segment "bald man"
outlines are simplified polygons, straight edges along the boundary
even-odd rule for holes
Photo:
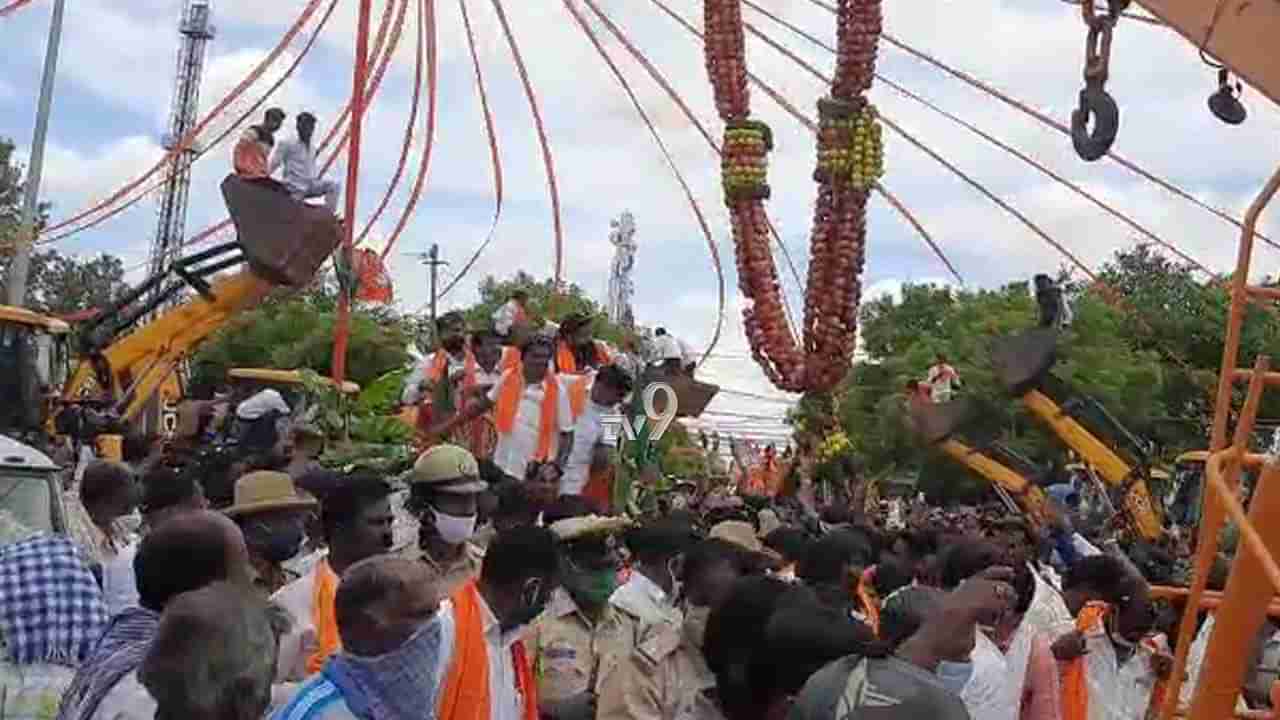
[[[208,511],[188,511],[167,517],[143,539],[134,562],[140,607],[131,608],[114,617],[92,655],[82,663],[59,708],[58,720],[90,720],[96,717],[129,717],[138,712],[149,719],[154,709],[154,701],[138,681],[135,673],[156,633],[161,614],[175,596],[218,582],[226,582],[248,589],[253,587],[253,576],[244,538],[235,522],[220,513]]]
[[[433,717],[438,693],[443,624],[438,587],[434,573],[423,563],[397,556],[381,555],[354,564],[343,574],[335,599],[335,614],[344,650],[329,659],[322,672],[300,688],[290,703],[276,712],[275,718],[305,717],[314,720],[352,720],[358,717]]]
[[[269,708],[277,652],[278,614],[272,612],[264,599],[249,588],[227,582],[219,582],[177,597],[165,609],[156,634],[138,672],[140,682],[155,700],[154,714],[147,717],[193,720],[258,720]]]

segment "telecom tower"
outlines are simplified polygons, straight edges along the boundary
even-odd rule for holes
[[[615,324],[629,328],[634,326],[634,317],[632,307],[632,300],[634,293],[634,286],[631,275],[635,262],[637,247],[635,237],[636,229],[634,217],[629,211],[624,211],[617,219],[611,221],[610,241],[616,248],[609,281],[607,311],[609,319]]]
[[[176,77],[168,131],[161,141],[166,150],[172,150],[195,125],[199,102],[199,94],[208,42],[214,37],[215,30],[210,21],[210,0],[185,0],[179,28],[182,38],[177,60]],[[189,146],[176,156],[165,182],[158,209],[158,222],[150,260],[150,271],[153,276],[168,270],[181,253],[184,236],[192,162],[200,148]],[[155,288],[158,294],[164,287],[163,283]]]

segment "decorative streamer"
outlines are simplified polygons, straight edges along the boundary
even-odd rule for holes
[[[184,152],[194,144],[208,125],[227,107],[248,89],[285,50],[314,14],[323,0],[310,0],[302,13],[273,49],[244,79],[205,115],[189,133],[178,139],[164,157],[142,175],[127,183],[106,199],[46,228],[43,234],[52,234],[78,222],[91,215],[117,203],[128,194],[143,184],[165,166],[173,161],[179,153]]]
[[[555,239],[555,253],[554,280],[558,288],[563,281],[563,237],[560,202],[553,159],[536,96],[532,87],[524,61],[500,0],[491,0],[508,45],[512,53],[533,117],[546,172],[552,205]]]
[[[384,194],[355,241],[355,245],[360,245],[365,239],[385,211],[391,199],[399,185],[407,168],[408,158],[412,147],[419,111],[424,64],[424,15],[425,9],[419,1],[416,24],[415,63],[413,86],[410,104],[410,112],[405,126],[400,153],[396,168]]]
[[[479,258],[492,242],[495,237],[502,210],[504,193],[502,168],[493,115],[490,107],[474,34],[466,4],[467,0],[458,0],[467,37],[469,51],[471,57],[489,145],[495,195],[495,209],[490,229],[485,239],[475,251],[459,272],[448,284],[439,295],[441,299],[448,294],[473,267]]]
[[[336,9],[339,0],[330,0],[330,4],[294,60],[282,75],[252,104],[245,110],[211,142],[199,148],[195,154],[194,162],[208,155],[210,151],[219,146],[255,114],[294,73],[311,50]],[[86,223],[49,238],[41,240],[38,244],[57,242],[96,226],[117,215],[136,204],[164,186],[166,179],[162,178],[124,203]]]
[[[702,357],[709,357],[713,352],[722,334],[726,300],[723,268],[717,247],[705,217],[687,182],[653,122],[629,83],[593,30],[571,0],[563,0],[566,8],[577,22],[628,96],[641,119],[645,123],[686,197],[708,244],[717,277],[718,301],[717,321],[713,335]]]
[[[405,228],[419,201],[428,175],[434,144],[437,109],[437,69],[438,37],[434,0],[423,0],[422,6],[425,11],[427,45],[428,112],[425,144],[417,175],[407,203],[390,236],[382,254],[384,260]]]

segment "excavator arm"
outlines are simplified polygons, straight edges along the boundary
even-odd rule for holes
[[[1028,478],[1034,465],[1011,449],[997,442],[982,446],[975,446],[959,435],[959,429],[973,413],[971,404],[963,400],[942,404],[918,404],[911,409],[910,418],[914,431],[921,440],[1010,495],[1029,520],[1039,528],[1047,524],[1047,502],[1044,490]]]
[[[1159,539],[1163,532],[1162,523],[1147,486],[1148,461],[1146,445],[1126,429],[1097,402],[1087,397],[1068,398],[1072,391],[1049,372],[1056,361],[1057,331],[1051,328],[1038,328],[996,343],[992,354],[997,375],[1009,391],[1036,417],[1068,447],[1094,468],[1107,484],[1121,493],[1125,509],[1139,535],[1150,542]]]
[[[172,269],[148,279],[80,330],[80,361],[61,395],[66,406],[89,398],[108,400],[114,413],[126,422],[134,419],[162,387],[174,387],[178,367],[202,342],[241,313],[261,303],[277,286],[298,287],[309,282],[340,241],[340,227],[329,211],[297,202],[285,194],[261,184],[246,182],[233,175],[222,182],[223,194],[237,231],[238,240],[177,261]],[[178,304],[162,309],[187,287],[196,291]],[[243,265],[231,275],[218,274]]]
[[[1143,7],[1185,38],[1195,47],[1203,47],[1207,54],[1217,59],[1235,74],[1276,103],[1280,105],[1280,64],[1275,61],[1276,44],[1280,38],[1280,4],[1271,0],[1135,0]]]
[[[107,392],[123,421],[132,420],[166,380],[175,374],[178,366],[199,344],[241,312],[264,300],[275,286],[247,269],[230,276],[215,280],[208,295],[195,295],[80,362],[64,390],[64,400],[70,402],[93,393],[93,388]]]

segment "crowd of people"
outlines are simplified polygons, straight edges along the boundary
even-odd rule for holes
[[[0,550],[0,623],[8,655],[7,717],[125,720],[136,718],[372,718],[676,720],[840,720],[870,716],[1048,720],[1146,719],[1157,708],[1172,662],[1144,576],[1124,556],[1095,548],[1061,516],[1047,536],[1008,514],[912,512],[900,530],[886,530],[884,518],[798,499],[745,498],[685,484],[664,512],[636,517],[614,515],[579,493],[547,498],[529,483],[486,473],[468,449],[443,443],[422,452],[406,478],[314,468],[296,482],[285,472],[255,469],[237,480],[233,504],[210,511],[198,477],[156,463],[141,477],[140,525],[129,545],[133,598],[113,603],[81,550],[60,536],[35,535]],[[116,464],[94,462],[80,490],[104,536],[127,514],[132,474]],[[397,548],[396,527],[403,514],[413,518],[418,541]]]
[[[450,312],[437,322],[439,350],[416,365],[401,395],[428,443],[406,473],[326,468],[315,460],[325,439],[305,424],[281,424],[292,411],[277,391],[243,392],[219,413],[230,420],[235,444],[254,451],[226,467],[174,460],[165,446],[130,438],[123,463],[91,460],[70,475],[78,529],[65,536],[31,530],[0,546],[0,635],[4,641],[0,716],[61,720],[208,719],[675,720],[852,720],[863,717],[999,720],[1147,720],[1160,708],[1172,665],[1168,618],[1152,599],[1146,563],[1110,538],[1099,537],[1072,493],[1051,493],[1051,523],[1037,528],[1003,505],[938,509],[922,500],[819,504],[804,477],[776,498],[699,481],[675,483],[654,509],[617,508],[599,472],[609,464],[604,419],[637,389],[641,372],[690,373],[689,353],[672,337],[644,360],[593,338],[589,318],[570,316],[549,332],[531,332],[521,296],[495,313],[493,326],[469,333],[462,315]],[[1267,705],[1280,636],[1270,624],[1258,638],[1255,667],[1240,696],[1243,708]],[[1213,618],[1208,616],[1192,646],[1183,703],[1196,683]],[[930,373],[930,389],[952,391],[960,378],[941,355]],[[195,443],[209,431],[211,409],[195,407]],[[483,421],[495,429],[488,443],[474,429]]]

